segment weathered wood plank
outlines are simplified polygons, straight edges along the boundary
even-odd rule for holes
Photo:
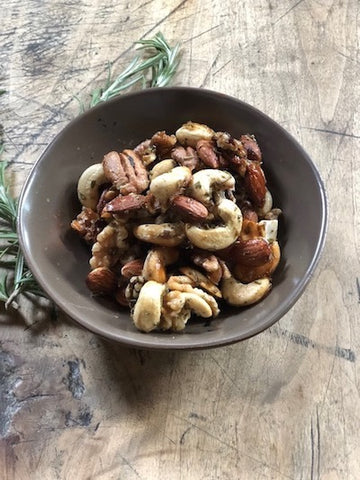
[[[75,326],[62,315],[54,322],[47,311],[41,312],[23,304],[20,314],[2,312],[0,350],[0,479],[150,479],[154,478],[195,479],[358,479],[360,475],[360,452],[358,432],[360,422],[359,373],[360,335],[358,325],[360,294],[359,253],[360,193],[357,154],[360,142],[358,21],[360,4],[355,0],[317,2],[310,0],[252,2],[196,0],[126,2],[122,0],[80,2],[55,0],[48,9],[35,0],[10,0],[2,8],[0,39],[1,84],[8,92],[0,99],[2,124],[14,191],[18,192],[35,159],[58,132],[79,113],[75,94],[84,100],[95,85],[106,77],[107,60],[114,61],[114,70],[119,70],[132,58],[134,42],[161,29],[170,42],[183,41],[183,60],[175,83],[218,90],[241,98],[264,111],[290,131],[310,154],[326,182],[330,211],[328,239],[322,260],[307,291],[291,311],[274,327],[243,343],[207,352],[140,352],[112,345]]]

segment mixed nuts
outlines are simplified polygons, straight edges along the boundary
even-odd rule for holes
[[[280,262],[280,249],[277,240],[278,217],[282,211],[273,207],[262,166],[262,154],[254,135],[241,135],[238,140],[226,132],[216,132],[206,125],[187,121],[172,136],[163,131],[156,133],[133,149],[106,153],[102,162],[88,167],[78,180],[78,196],[83,209],[71,224],[72,228],[92,246],[91,269],[86,280],[87,287],[95,294],[110,295],[121,305],[130,308],[135,327],[146,333],[154,329],[178,331],[183,330],[191,315],[209,318],[218,316],[220,301],[240,307],[256,303],[271,290],[271,276]]]

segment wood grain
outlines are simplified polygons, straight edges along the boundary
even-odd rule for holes
[[[269,330],[241,344],[204,352],[152,353],[122,348],[108,343],[75,326],[62,315],[54,322],[48,310],[24,305],[19,313],[1,313],[0,368],[0,478],[8,480],[97,479],[267,479],[356,480],[360,478],[359,319],[360,291],[360,196],[358,151],[360,139],[359,84],[359,3],[355,0],[289,0],[281,1],[195,0],[126,2],[122,0],[54,1],[48,7],[34,0],[8,0],[2,8],[0,39],[1,86],[8,92],[1,99],[1,118],[14,193],[18,193],[34,161],[52,139],[80,110],[75,95],[86,100],[90,91],[106,76],[107,60],[114,61],[114,70],[119,70],[132,58],[134,41],[162,30],[171,43],[181,39],[184,57],[174,84],[208,88],[233,95],[263,110],[291,132],[309,153],[325,180],[330,212],[327,246],[309,287],[291,311]]]

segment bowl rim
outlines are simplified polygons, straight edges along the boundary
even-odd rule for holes
[[[104,338],[129,347],[151,350],[199,350],[224,346],[248,339],[264,331],[273,325],[288,312],[301,296],[312,277],[321,257],[325,245],[328,226],[328,203],[324,183],[317,168],[305,150],[295,138],[277,122],[257,108],[233,96],[208,89],[192,87],[162,87],[161,92],[177,93],[188,92],[207,96],[216,97],[220,99],[237,103],[246,109],[251,110],[261,118],[281,131],[298,149],[312,171],[314,178],[319,189],[321,216],[319,232],[315,252],[304,275],[292,292],[281,304],[281,309],[277,308],[274,314],[260,326],[254,326],[244,333],[222,339],[203,341],[194,341],[187,345],[175,342],[170,343],[169,338],[174,337],[164,334],[164,343],[149,343],[151,332],[144,335],[143,339],[129,337],[125,338],[120,335],[104,331],[95,324],[90,323],[79,314],[68,308],[66,300],[49,288],[42,271],[33,260],[25,240],[26,232],[26,224],[24,216],[24,204],[30,192],[30,186],[44,158],[55,142],[60,140],[74,125],[80,122],[90,114],[100,110],[107,104],[114,104],[121,102],[123,98],[135,97],[150,94],[161,89],[149,88],[134,92],[127,93],[97,105],[77,116],[61,129],[49,143],[35,161],[22,187],[18,202],[17,230],[19,238],[19,243],[27,264],[36,279],[51,300],[77,324],[86,329]]]

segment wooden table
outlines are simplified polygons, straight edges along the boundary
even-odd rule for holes
[[[119,71],[133,56],[133,42],[161,30],[170,42],[182,41],[182,63],[174,84],[208,88],[236,96],[261,109],[290,131],[306,149],[321,172],[327,188],[330,216],[326,248],[310,285],[292,310],[271,328],[252,339],[229,347],[200,352],[145,352],[114,346],[79,328],[62,315],[54,322],[48,312],[25,304],[18,313],[2,310],[0,342],[0,478],[8,480],[37,479],[144,479],[291,479],[358,480],[360,476],[360,371],[359,280],[360,216],[359,159],[360,136],[358,24],[360,5],[357,0],[300,0],[268,1],[156,0],[132,2],[109,0],[35,2],[31,0],[9,0],[1,6],[0,46],[1,86],[8,92],[1,100],[1,116],[6,146],[5,158],[11,163],[9,174],[16,194],[40,152],[80,110],[74,95],[84,98],[105,75],[107,60],[114,61],[114,71]]]

